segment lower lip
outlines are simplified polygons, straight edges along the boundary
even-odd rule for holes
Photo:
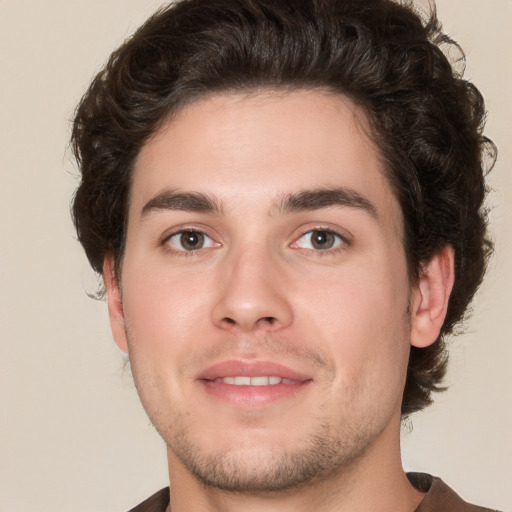
[[[209,395],[217,399],[237,407],[249,409],[260,408],[294,397],[305,390],[312,381],[308,380],[291,384],[285,383],[263,386],[240,386],[228,384],[223,382],[208,380],[199,380],[203,387]]]

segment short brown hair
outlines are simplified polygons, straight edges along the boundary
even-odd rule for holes
[[[372,134],[386,164],[386,172],[402,208],[405,228],[404,245],[411,281],[418,280],[423,264],[447,244],[455,248],[455,282],[447,313],[439,338],[432,346],[422,349],[412,347],[401,414],[406,415],[429,405],[432,391],[438,391],[446,370],[447,357],[444,338],[461,321],[483,277],[492,245],[486,234],[484,155],[495,152],[492,143],[483,135],[484,105],[480,92],[453,69],[440,46],[456,44],[442,32],[434,11],[424,23],[412,7],[389,0],[183,0],[159,10],[116,51],[93,81],[77,108],[71,139],[82,177],[71,208],[78,235],[93,268],[101,274],[105,254],[112,253],[120,272],[124,245],[131,174],[135,157],[151,135],[180,108],[198,98],[215,92],[275,89],[320,88],[347,95],[365,110],[371,123]]]

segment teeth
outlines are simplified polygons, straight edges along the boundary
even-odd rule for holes
[[[274,385],[282,383],[292,384],[295,381],[288,379],[284,379],[280,377],[276,376],[258,376],[254,377],[242,376],[237,376],[233,377],[227,377],[216,379],[217,382],[222,382],[226,384],[236,385],[241,386],[261,386]]]
[[[250,381],[250,385],[255,386],[265,386],[269,385],[269,378],[265,376],[261,376],[257,377],[253,377],[249,379]]]

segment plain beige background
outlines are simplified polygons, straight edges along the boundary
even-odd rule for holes
[[[111,340],[105,304],[89,299],[85,292],[95,289],[95,279],[75,238],[69,216],[69,200],[75,185],[75,168],[66,148],[74,106],[107,55],[160,4],[158,0],[0,0],[0,196],[0,292],[0,510],[12,512],[100,512],[126,510],[167,482],[164,444],[153,430],[139,404],[129,375],[122,370],[123,358]],[[494,208],[491,217],[498,250],[486,282],[478,296],[475,314],[466,334],[452,342],[452,365],[447,382],[452,386],[430,409],[415,416],[403,430],[405,467],[439,474],[466,499],[504,510],[512,510],[512,336],[509,331],[512,314],[512,173],[512,110],[510,96],[512,80],[512,0],[438,0],[438,10],[446,28],[466,49],[468,56],[467,76],[483,90],[489,107],[488,133],[500,147],[500,158],[490,178]]]

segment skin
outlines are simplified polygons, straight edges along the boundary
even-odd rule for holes
[[[407,481],[400,462],[400,409],[410,345],[427,346],[436,339],[446,312],[446,305],[453,281],[453,254],[447,247],[427,263],[419,283],[410,284],[402,243],[403,215],[386,179],[363,112],[343,96],[317,91],[265,92],[248,95],[215,95],[186,106],[143,147],[135,164],[129,209],[126,248],[120,277],[113,274],[114,260],[108,255],[104,268],[112,330],[117,344],[129,354],[136,386],[147,413],[168,446],[172,511],[296,511],[413,511],[423,498]],[[274,390],[212,384],[205,376],[214,366],[227,361],[229,365],[279,364],[302,376],[277,397]],[[329,199],[324,207],[317,202],[318,190],[341,190],[343,201]],[[199,206],[185,194],[203,194],[213,204]],[[306,191],[314,191],[298,205],[288,199]],[[182,245],[189,238],[195,245]]]

